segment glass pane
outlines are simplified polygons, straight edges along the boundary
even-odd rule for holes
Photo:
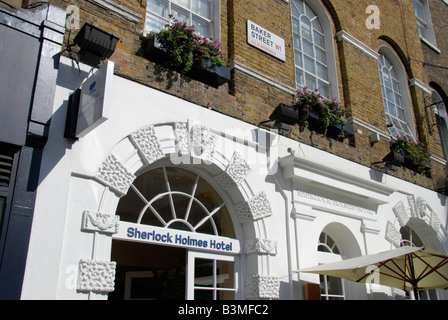
[[[185,170],[179,168],[171,167],[167,167],[166,170],[170,186],[171,191],[178,191],[183,192],[189,195],[191,195],[193,191],[193,187],[196,181],[197,175]]]
[[[317,87],[316,82],[316,78],[308,74],[307,73],[305,77],[306,79],[306,85],[310,90],[314,91]]]
[[[214,298],[214,290],[207,290],[195,289],[194,294],[194,300],[213,300]]]
[[[168,21],[161,18],[159,18],[153,15],[148,12],[146,17],[146,21],[145,30],[147,32],[155,31],[156,32],[163,30],[168,22]]]
[[[193,0],[192,3],[192,11],[208,19],[210,19],[210,4],[208,0]]]
[[[173,5],[171,10],[174,17],[175,18],[181,22],[185,22],[188,24],[190,24],[189,13],[176,6]]]
[[[316,18],[312,20],[312,22],[314,29],[322,33],[323,31],[322,27],[318,19]]]
[[[299,36],[300,35],[294,34],[293,38],[294,44],[294,49],[301,51],[302,51],[302,49],[301,40]]]
[[[343,295],[343,291],[342,280],[339,278],[328,276],[327,279],[328,288],[328,292],[329,294],[338,295]]]
[[[323,65],[319,63],[316,63],[317,67],[317,76],[323,79],[327,80],[328,78],[327,68]]]
[[[320,33],[315,31],[314,34],[314,40],[315,44],[322,48],[326,48],[325,47],[324,35]]]
[[[312,43],[304,39],[303,40],[303,52],[309,56],[313,58],[314,58],[314,54],[313,45]]]
[[[217,261],[217,287],[222,288],[233,289],[235,288],[234,269],[234,265],[233,261]]]
[[[315,64],[314,60],[305,55],[304,58],[304,64],[305,70],[311,73],[315,74],[316,72],[315,68]]]
[[[195,267],[194,286],[198,287],[207,287],[211,288],[215,287],[214,282],[214,260],[208,259],[195,258]]]
[[[389,101],[394,101],[394,95],[392,90],[388,88],[386,88],[386,96]]]
[[[301,25],[302,36],[306,39],[310,41],[313,41],[312,35],[311,24],[309,20],[306,16],[302,16],[301,21],[302,22]]]
[[[296,82],[301,85],[304,85],[304,80],[303,71],[297,68],[296,69],[296,73],[295,71],[296,77]]]
[[[327,65],[326,54],[325,50],[321,49],[318,47],[315,48],[316,55],[316,59],[320,62]]]
[[[300,13],[294,5],[292,5],[291,8],[292,16],[295,18],[300,18]]]
[[[148,1],[148,10],[162,17],[167,18],[168,18],[168,2],[160,0],[152,0]]]
[[[390,102],[387,102],[388,110],[390,115],[397,117],[398,116],[395,108],[394,104]]]
[[[302,54],[298,51],[296,50],[294,51],[295,55],[295,64],[300,67],[302,68],[303,67]]]
[[[171,0],[174,2],[178,4],[187,8],[189,8],[189,0]]]
[[[414,7],[417,18],[418,16],[421,19],[423,19],[424,15],[423,17],[423,6],[421,2],[417,0],[415,0],[414,3]]]
[[[209,37],[208,24],[206,21],[198,17],[194,16],[193,17],[193,23],[192,23],[195,27],[195,31],[202,36],[207,37]]]
[[[298,33],[296,34],[300,34],[300,23],[297,19],[293,18],[292,21],[293,28],[293,32]]]
[[[296,0],[294,1],[293,2],[293,7],[301,13],[304,13],[303,2],[302,0]]]

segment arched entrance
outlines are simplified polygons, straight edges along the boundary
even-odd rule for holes
[[[154,165],[138,173],[127,194],[119,201],[116,212],[126,227],[126,235],[117,236],[112,242],[111,259],[117,263],[115,292],[109,294],[109,299],[174,299],[178,300],[191,299],[235,299],[239,281],[238,272],[237,244],[234,227],[225,202],[216,190],[199,174],[180,166],[166,165]]]

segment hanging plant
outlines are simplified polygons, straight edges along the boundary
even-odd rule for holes
[[[416,141],[405,136],[401,137],[397,137],[390,141],[390,147],[392,151],[398,152],[403,154],[405,159],[405,165],[409,168],[419,173],[430,174],[431,169],[430,162],[430,155],[427,147],[424,143]]]
[[[341,128],[338,138],[342,138],[344,135],[344,128],[346,123],[345,118],[348,114],[342,105],[334,99],[325,98],[319,93],[318,89],[311,91],[306,86],[301,90],[297,90],[295,107],[297,107],[299,111],[299,122],[300,130],[303,131],[308,128],[310,116],[314,113],[318,117],[321,124],[321,129],[326,136],[329,126],[335,123],[339,124]]]
[[[211,67],[224,66],[226,62],[220,49],[221,45],[219,40],[214,40],[196,34],[194,25],[189,26],[184,22],[179,21],[170,15],[171,22],[165,26],[165,29],[155,34],[161,46],[161,49],[165,51],[168,56],[165,60],[165,65],[170,68],[178,71],[184,75],[193,70],[202,69],[206,67]]]

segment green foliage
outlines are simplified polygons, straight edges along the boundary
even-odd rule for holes
[[[400,152],[405,155],[405,159],[409,161],[411,166],[416,172],[430,174],[430,167],[428,166],[430,162],[430,155],[426,145],[420,142],[417,142],[405,136],[403,137],[398,137],[390,141],[390,148],[395,151]]]
[[[156,34],[163,48],[168,53],[167,66],[178,71],[183,74],[187,74],[189,72],[196,69],[202,69],[206,67],[208,62],[211,67],[221,66],[225,64],[225,60],[221,51],[221,44],[218,39],[214,41],[206,37],[202,37],[196,34],[194,26],[189,26],[185,23],[180,22],[170,15],[172,22],[166,25],[165,29]]]
[[[316,113],[320,118],[323,134],[326,135],[328,128],[331,124],[336,122],[340,124],[341,130],[339,134],[339,138],[343,137],[343,130],[345,126],[345,121],[344,119],[348,114],[342,105],[334,99],[332,100],[322,97],[318,90],[312,91],[308,90],[308,87],[304,87],[301,91],[297,90],[295,107],[299,109],[300,114],[299,125],[302,132],[309,126],[309,117],[311,112]]]

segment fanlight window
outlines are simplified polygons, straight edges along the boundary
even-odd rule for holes
[[[230,216],[225,203],[219,195],[208,182],[198,175],[178,167],[160,167],[140,175],[133,183],[127,195],[120,200],[117,210],[120,219],[124,221],[161,227],[235,238],[234,231]]]

